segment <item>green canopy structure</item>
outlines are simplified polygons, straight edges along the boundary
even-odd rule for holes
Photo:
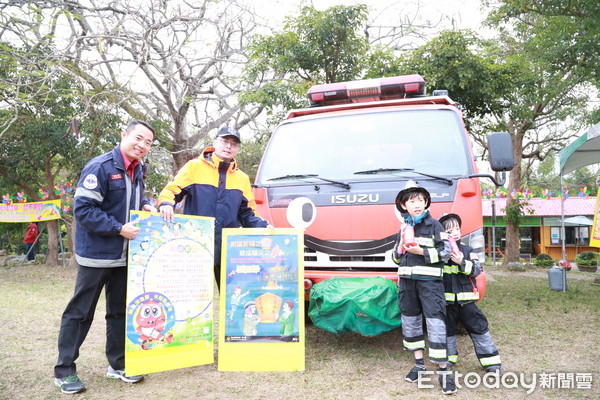
[[[560,168],[561,187],[564,192],[563,176],[579,168],[594,164],[600,163],[600,123],[593,126],[584,134],[572,143],[565,147],[559,152]],[[564,202],[561,202],[561,215],[562,259],[565,260],[565,233]]]
[[[560,171],[563,176],[577,169],[591,164],[600,163],[600,123],[591,127],[589,131],[567,146],[559,152],[560,164]]]

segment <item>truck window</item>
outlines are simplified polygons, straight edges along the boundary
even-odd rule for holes
[[[442,176],[463,176],[473,172],[464,130],[456,113],[448,110],[371,111],[367,112],[354,111],[353,113],[295,119],[285,122],[275,131],[263,159],[256,183],[269,184],[269,179],[290,175],[302,175],[313,174],[346,182],[372,180],[372,174],[355,174],[359,171],[382,169],[412,168],[421,172]],[[410,173],[403,172],[402,176],[407,177]],[[385,174],[377,174],[383,179]]]

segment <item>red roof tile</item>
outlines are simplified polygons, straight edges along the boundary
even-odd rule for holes
[[[593,217],[596,203],[596,197],[583,198],[581,197],[569,197],[564,202],[564,216],[588,216]],[[527,201],[530,205],[529,209],[534,210],[534,216],[551,217],[561,216],[561,199],[549,199],[533,198]],[[491,216],[491,202],[495,201],[496,216],[505,216],[504,208],[507,200],[505,199],[482,199],[482,208],[483,216]]]

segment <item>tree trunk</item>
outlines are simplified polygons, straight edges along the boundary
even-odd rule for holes
[[[55,267],[59,265],[58,260],[58,227],[57,220],[47,221],[48,243],[48,251],[46,259],[46,265],[51,267]]]
[[[58,260],[58,225],[57,220],[52,220],[47,222],[48,240],[48,247],[46,259],[46,266],[55,267],[59,265]],[[51,162],[54,156],[52,153],[45,158],[44,163],[45,167],[44,174],[44,178],[46,186],[52,192],[54,188],[54,177]],[[57,198],[54,194],[51,194],[48,200],[56,200]]]
[[[76,227],[75,221],[73,216],[66,213],[63,217],[65,222],[67,233],[67,244],[68,250],[72,255],[67,265],[68,268],[77,268],[77,265],[75,257],[75,253],[74,242]]]
[[[74,218],[75,217],[71,218],[71,227],[69,232],[69,227],[67,227],[67,229],[69,233],[69,250],[72,254],[72,255],[67,266],[68,268],[72,268],[76,269],[78,265],[76,260],[74,242],[75,242],[76,226],[75,222]]]
[[[518,205],[519,200],[512,197],[513,190],[519,190],[521,183],[521,174],[522,146],[523,136],[518,133],[513,133],[512,137],[513,141],[514,155],[514,159],[515,163],[514,167],[510,173],[510,179],[508,188],[508,192],[506,204],[507,209],[512,206]],[[519,225],[512,221],[506,218],[506,246],[504,255],[503,266],[510,262],[519,261],[520,255],[520,240]]]
[[[74,241],[75,227],[74,220],[73,216],[65,213],[63,216],[63,220],[65,224],[66,230],[67,243],[67,247],[66,251],[68,251],[74,253]]]

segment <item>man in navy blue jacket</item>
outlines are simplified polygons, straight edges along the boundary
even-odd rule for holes
[[[127,376],[124,371],[127,258],[128,239],[134,239],[139,233],[136,221],[128,221],[130,210],[157,211],[145,198],[142,166],[139,160],[147,154],[154,139],[155,132],[147,122],[133,119],[121,134],[121,143],[112,150],[89,161],[82,171],[74,198],[74,214],[76,222],[75,241],[75,255],[78,265],[78,272],[74,294],[63,313],[58,341],[58,361],[54,368],[55,384],[63,393],[71,394],[83,391],[85,387],[78,377],[75,362],[79,355],[79,350],[90,328],[101,291],[105,288],[106,304],[106,354],[109,364],[107,377],[133,383],[141,381],[144,376]]]

